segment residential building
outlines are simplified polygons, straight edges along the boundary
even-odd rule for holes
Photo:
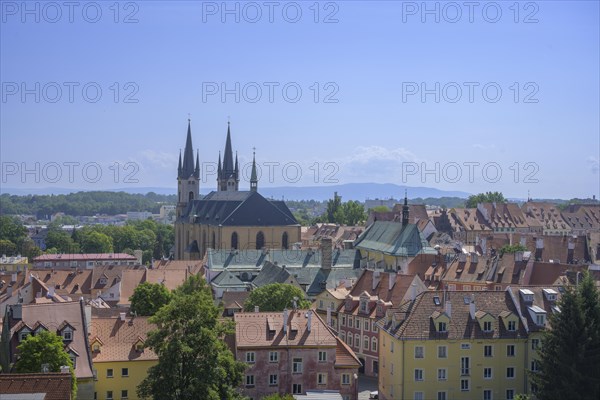
[[[525,363],[527,356],[527,333],[513,299],[509,291],[469,291],[457,292],[427,291],[417,295],[415,299],[387,311],[386,316],[380,322],[380,350],[379,399],[512,399],[519,393],[527,393]]]
[[[328,288],[316,296],[314,303],[316,311],[327,324],[336,331],[339,329],[338,320],[338,311],[337,311],[344,302],[346,297],[349,293],[349,288],[347,287],[345,282],[344,282],[335,288]],[[351,286],[349,281],[347,286]]]
[[[19,255],[15,256],[11,256],[7,257],[4,253],[0,259],[0,271],[4,271],[13,272],[21,271],[26,269],[28,265],[28,257],[23,257]]]
[[[379,372],[379,350],[377,321],[384,316],[387,309],[399,305],[428,289],[417,275],[403,275],[399,273],[365,270],[337,310],[339,323],[338,334],[341,340],[354,350],[361,363],[360,372],[368,376],[377,376]]]
[[[89,326],[91,318],[91,309],[85,306],[83,301],[71,301],[73,302],[30,304],[16,304],[8,306],[3,323],[0,357],[3,371],[10,371],[18,356],[17,345],[29,335],[35,335],[42,330],[50,331],[62,336],[65,350],[69,355],[73,363],[78,390],[78,399],[92,399],[94,390],[94,379],[88,338]]]
[[[18,374],[0,374],[0,400],[34,399],[53,400],[72,400],[71,391],[71,375],[68,371],[63,373],[59,372],[55,373],[40,373]]]
[[[327,390],[339,392],[344,400],[357,400],[357,374],[360,363],[353,351],[341,341],[319,316],[311,310],[286,310],[282,312],[257,312],[235,313],[234,318],[236,329],[234,351],[237,360],[248,364],[241,387],[243,394],[256,400],[273,393],[288,393],[302,395],[314,390]]]
[[[89,341],[95,377],[95,392],[94,399],[101,400],[133,400],[138,399],[137,387],[147,375],[149,368],[157,363],[159,357],[151,350],[144,347],[148,332],[156,327],[148,322],[148,317],[135,317],[129,316],[121,312],[119,316],[111,317],[93,317]]]
[[[136,257],[125,253],[95,253],[91,254],[45,254],[34,258],[33,261],[34,268],[39,269],[45,268],[64,269],[92,269],[97,265],[135,265],[138,261]]]

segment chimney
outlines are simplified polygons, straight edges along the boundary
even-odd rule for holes
[[[254,308],[254,312],[257,313],[259,313],[259,307],[257,304]]]
[[[372,290],[374,291],[379,283],[380,279],[380,271],[374,271],[373,273],[372,286]]]
[[[416,297],[417,291],[416,283],[412,283],[410,289],[410,297],[411,301],[414,301]]]
[[[480,242],[480,246],[482,251],[482,254],[485,255],[486,253],[486,238],[481,238]]]
[[[471,319],[475,319],[476,308],[475,305],[474,295],[472,293],[471,295],[471,301],[469,305],[469,308]]]
[[[536,241],[536,249],[543,249],[544,247],[544,242],[543,238],[538,238]]]
[[[120,319],[121,321],[125,321],[126,319],[126,314],[125,312],[121,312],[120,314],[119,312]]]
[[[11,283],[13,283],[17,281],[17,273],[12,273],[11,276]]]
[[[388,290],[392,290],[393,287],[396,281],[397,274],[395,273],[390,272],[389,274],[388,272],[388,284],[389,282]]]
[[[446,300],[445,305],[445,311],[449,318],[450,317],[451,319],[451,304],[450,300]]]
[[[523,251],[519,251],[515,252],[515,262],[519,262],[523,261]]]
[[[331,306],[328,306],[327,309],[327,317],[326,321],[328,326],[332,326],[332,314]]]
[[[285,335],[287,333],[288,317],[288,311],[286,307],[283,312],[283,331]]]
[[[311,331],[312,315],[312,310],[308,310],[307,315],[307,329],[309,333]]]
[[[321,268],[326,270],[330,270],[332,266],[332,239],[329,237],[325,237],[321,239],[320,247],[321,249]]]

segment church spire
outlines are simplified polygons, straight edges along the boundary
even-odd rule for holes
[[[193,150],[191,132],[191,121],[192,120],[188,119],[188,128],[187,132],[186,145],[184,150],[184,154],[182,168],[182,173],[179,177],[186,179],[193,175],[195,171],[194,164]]]
[[[181,148],[180,150],[179,156],[178,169],[178,177],[181,177],[182,173],[182,161]]]
[[[221,179],[221,173],[222,169],[221,160],[221,153],[219,150],[218,165],[217,178],[220,179]]]
[[[256,190],[257,192],[257,184],[258,182],[256,165],[255,158],[255,150],[254,148],[253,155],[253,159],[251,175],[250,182],[250,190],[255,192]]]
[[[228,122],[227,136],[222,168],[225,175],[224,178],[229,178],[230,174],[233,174],[234,171],[233,156],[230,129],[230,123]]]
[[[404,204],[402,208],[402,226],[405,227],[409,222],[409,209],[407,197],[407,192],[405,188],[405,193]]]
[[[194,175],[198,180],[200,176],[199,153],[199,150],[197,149],[196,161],[196,165],[194,173]]]
[[[234,171],[235,178],[238,179],[238,171],[239,173],[238,164],[238,155],[236,150],[235,164]]]

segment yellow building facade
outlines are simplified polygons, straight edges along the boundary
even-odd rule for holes
[[[526,381],[526,362],[529,358],[527,334],[516,306],[508,292],[426,292],[419,295],[416,299],[388,312],[380,324],[380,350],[379,399],[435,399],[439,400],[460,399],[513,399],[518,394],[528,392]]]
[[[140,398],[137,395],[137,387],[147,375],[149,368],[158,362],[155,360],[140,360],[136,361],[120,361],[94,362],[93,366],[97,377],[95,384],[96,400],[135,400]]]

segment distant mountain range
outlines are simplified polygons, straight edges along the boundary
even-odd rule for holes
[[[431,198],[452,197],[467,198],[471,193],[456,191],[448,191],[426,187],[403,186],[394,184],[364,183],[350,183],[346,184],[325,186],[309,186],[259,187],[259,192],[264,196],[269,198],[291,200],[314,200],[321,201],[331,199],[335,191],[341,196],[343,201],[356,200],[363,202],[367,199],[387,199],[392,198],[399,199],[404,198],[405,188],[409,198]],[[81,191],[91,191],[84,189],[54,188],[0,188],[0,193],[8,193],[14,195],[33,195],[66,194]],[[158,194],[171,195],[176,194],[175,188],[153,187],[128,187],[115,189],[94,189],[105,191],[115,192],[138,193],[145,194],[151,191]],[[212,189],[201,190],[201,194],[208,194]]]

